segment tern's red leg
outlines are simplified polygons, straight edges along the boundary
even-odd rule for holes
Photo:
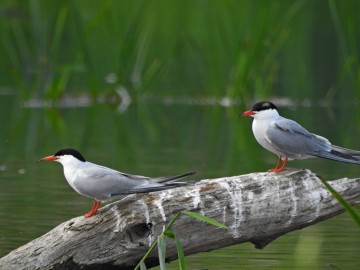
[[[281,162],[281,157],[279,156],[277,163],[275,168],[267,170],[269,171],[267,172],[273,172],[278,170],[279,168],[279,166]]]
[[[273,171],[274,172],[278,173],[279,172],[283,171],[285,168],[286,164],[288,160],[288,157],[286,157],[284,161],[282,166],[280,167],[282,168],[279,168]]]
[[[100,208],[101,201],[98,201],[94,200],[93,207],[91,211],[84,215],[85,218],[88,218],[92,216],[97,213],[99,206]]]

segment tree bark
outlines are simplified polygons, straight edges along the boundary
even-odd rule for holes
[[[244,242],[251,242],[258,248],[262,248],[280,236],[288,232],[306,227],[342,213],[344,209],[330,194],[315,174],[308,170],[297,170],[289,169],[281,173],[258,173],[200,181],[187,186],[145,194],[135,194],[103,207],[98,214],[90,218],[77,217],[65,222],[44,235],[11,252],[0,260],[0,269],[133,269],[152,243],[176,213],[183,210],[198,212],[227,225],[229,230],[220,229],[208,224],[183,216],[175,222],[172,230],[181,241],[186,255],[212,250]],[[356,204],[360,194],[360,178],[354,179],[343,178],[331,182],[332,187],[336,190],[351,204]],[[167,259],[171,261],[177,258],[175,243],[170,240],[167,244]],[[159,264],[155,251],[145,263],[149,267]]]

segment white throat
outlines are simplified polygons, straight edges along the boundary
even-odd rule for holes
[[[254,118],[252,125],[252,128],[254,136],[258,143],[263,147],[269,151],[279,156],[283,155],[282,154],[276,150],[268,139],[267,136],[268,129],[271,128],[272,122],[280,118],[282,118],[281,117],[276,109],[269,109],[267,110],[259,111],[253,116]]]
[[[84,166],[86,166],[86,162],[81,161],[71,155],[63,155],[65,156],[61,156],[58,160],[55,160],[63,165],[64,175],[67,181],[71,187],[77,191],[77,190],[74,186],[74,182],[77,178],[79,173],[78,169]]]

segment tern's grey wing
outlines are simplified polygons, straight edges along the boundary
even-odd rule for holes
[[[329,141],[325,138],[311,133],[294,121],[287,119],[283,118],[272,122],[270,128],[267,130],[266,135],[267,140],[277,149],[281,152],[285,153],[288,157],[293,158],[300,158],[303,156],[310,155],[317,156],[321,153],[325,151],[331,151],[331,145]]]
[[[148,178],[144,177],[140,177],[136,178],[135,177],[129,178],[127,175],[112,169],[100,166],[90,166],[81,169],[81,177],[78,177],[79,180],[74,181],[74,185],[80,193],[86,196],[94,198],[100,200],[106,200],[111,198],[112,194],[128,194],[127,191],[132,189],[138,186],[143,186],[148,184],[149,182]]]
[[[343,148],[338,147],[334,149],[329,141],[323,137],[309,132],[294,121],[283,118],[283,119],[272,122],[271,126],[267,131],[267,138],[275,148],[286,155],[290,158],[300,159],[307,156],[315,156],[350,163],[360,164],[360,160],[345,152]]]
[[[184,183],[173,182],[166,184],[158,183],[161,182],[172,181],[195,173],[188,173],[186,174],[168,177],[153,178],[138,175],[134,175],[120,172],[106,167],[93,164],[89,164],[94,166],[87,166],[80,169],[81,176],[73,183],[78,192],[88,197],[94,198],[98,200],[106,200],[110,199],[114,196],[124,195],[136,193],[141,193],[172,188],[173,187],[184,185]]]

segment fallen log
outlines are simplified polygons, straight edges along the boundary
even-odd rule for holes
[[[194,184],[173,189],[145,194],[135,194],[103,207],[98,214],[90,218],[77,217],[65,222],[44,235],[11,252],[0,260],[0,269],[133,269],[152,243],[175,214],[182,210],[198,212],[227,225],[229,229],[225,230],[184,216],[177,220],[172,229],[182,243],[186,255],[212,250],[244,242],[251,242],[258,248],[262,248],[280,236],[288,232],[306,227],[342,213],[344,209],[330,194],[315,174],[308,170],[297,170],[289,169],[281,173],[258,173],[200,181]],[[356,204],[360,194],[360,178],[354,179],[345,178],[330,182],[333,188],[339,192],[349,203]],[[178,258],[174,242],[167,242],[167,260],[171,261]],[[147,267],[158,265],[157,255],[155,251],[146,262]]]

